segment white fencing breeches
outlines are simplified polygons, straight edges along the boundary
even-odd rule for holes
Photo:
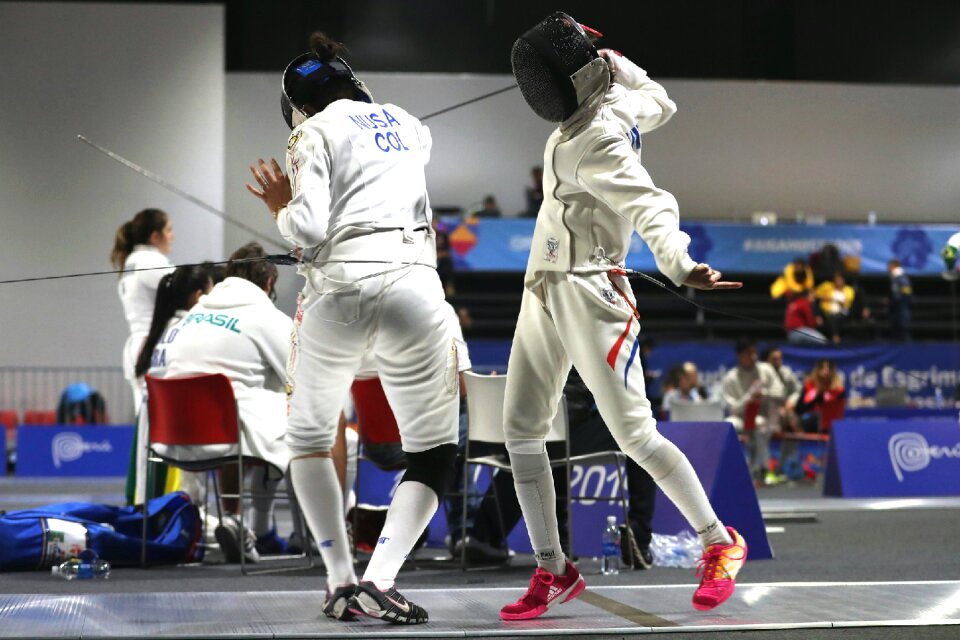
[[[645,459],[648,446],[655,447],[656,423],[646,396],[644,378],[638,355],[638,323],[628,305],[605,273],[586,276],[576,276],[558,272],[548,272],[535,292],[525,289],[508,366],[504,414],[504,428],[507,441],[542,440],[548,432],[572,363],[594,396],[601,415],[621,449],[637,459]],[[614,282],[633,304],[634,298],[628,280],[614,275]]]
[[[293,457],[332,449],[339,415],[365,352],[372,352],[382,385],[399,427],[404,451],[419,452],[444,444],[457,443],[459,399],[455,333],[445,309],[444,293],[435,269],[419,265],[357,281],[367,276],[387,271],[392,265],[380,263],[333,263],[312,270],[303,292],[297,315],[287,372],[291,386],[287,441]]]

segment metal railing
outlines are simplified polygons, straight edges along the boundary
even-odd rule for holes
[[[103,396],[111,423],[133,423],[134,411],[132,393],[120,367],[93,366],[89,367],[24,367],[0,367],[0,410],[16,410],[22,421],[25,411],[55,411],[62,392],[69,384],[84,382]]]

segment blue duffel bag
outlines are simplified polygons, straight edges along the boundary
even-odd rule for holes
[[[132,566],[140,564],[143,516],[139,507],[118,507],[91,503],[71,502],[0,514],[0,571],[45,569],[61,563],[85,549],[91,549],[114,566]],[[176,564],[203,560],[202,523],[198,509],[184,492],[174,492],[148,501],[146,558],[149,564]]]

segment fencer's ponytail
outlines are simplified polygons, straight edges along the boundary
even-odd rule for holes
[[[123,269],[124,264],[135,246],[139,244],[149,244],[152,234],[157,231],[163,232],[168,220],[168,216],[163,210],[150,208],[142,210],[135,215],[133,219],[120,226],[116,232],[114,246],[110,255],[111,262],[115,269],[119,270]]]
[[[336,41],[321,32],[317,31],[312,34],[309,39],[309,47],[320,60],[324,62],[329,62],[342,54],[346,49],[344,44]]]
[[[159,282],[150,329],[139,354],[135,367],[135,377],[141,377],[150,369],[153,352],[169,321],[178,310],[185,310],[189,308],[193,294],[198,291],[206,291],[212,285],[211,270],[202,266],[180,266],[174,271],[165,275]]]

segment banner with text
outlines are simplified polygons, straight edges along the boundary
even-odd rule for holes
[[[807,257],[829,243],[835,244],[843,255],[860,256],[862,274],[886,274],[886,263],[894,257],[902,262],[908,274],[936,275],[944,269],[939,253],[950,236],[960,230],[960,226],[936,225],[874,225],[834,224],[818,226],[798,225],[778,225],[768,226],[707,222],[685,222],[680,227],[691,236],[690,253],[693,258],[724,271],[743,273],[780,273],[786,264],[799,256]],[[508,219],[444,218],[439,227],[448,234],[456,268],[467,270],[524,271],[530,250],[546,251],[545,247],[531,247],[535,219]],[[627,267],[645,271],[656,271],[653,255],[635,233],[627,261]]]

